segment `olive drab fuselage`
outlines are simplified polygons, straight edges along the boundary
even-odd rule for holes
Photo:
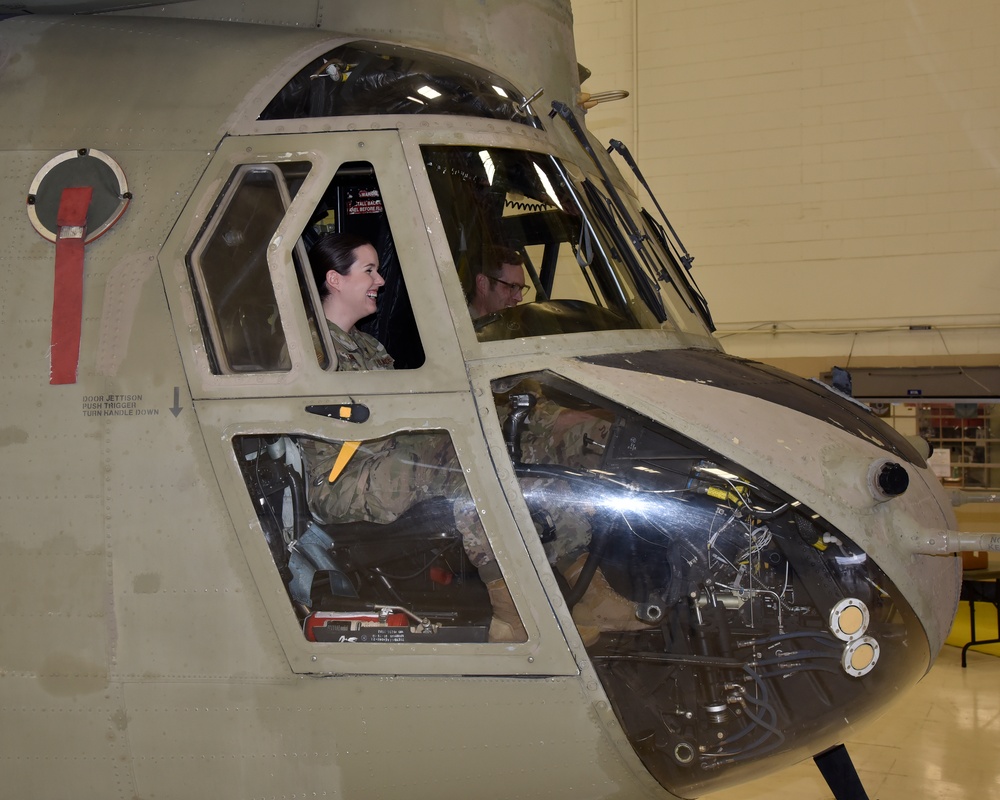
[[[907,549],[915,531],[955,527],[948,503],[920,453],[866,410],[826,387],[723,354],[685,251],[654,200],[636,196],[628,151],[596,142],[586,129],[567,1],[406,4],[383,1],[321,13],[304,1],[280,10],[252,4],[243,23],[202,2],[104,15],[26,15],[0,21],[0,160],[3,276],[4,527],[0,539],[0,692],[6,785],[13,794],[52,797],[532,797],[694,796],[745,780],[829,748],[927,671],[946,634],[958,598],[958,563]],[[342,369],[310,267],[309,248],[323,236],[348,231],[371,241],[379,256],[378,311],[357,327],[386,348],[394,369]],[[492,247],[512,247],[524,261],[525,289],[517,306],[473,319],[469,295]],[[82,243],[82,291],[74,295],[55,260],[74,236]],[[49,363],[70,329],[80,347],[68,380],[52,382]],[[67,188],[93,190],[83,227],[60,217]],[[59,310],[78,303],[78,335]]]

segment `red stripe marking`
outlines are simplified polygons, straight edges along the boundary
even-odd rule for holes
[[[84,252],[84,239],[86,232],[86,218],[93,191],[91,187],[65,188],[62,193],[57,217],[58,233],[56,243],[50,358],[50,385],[76,383],[81,337]],[[66,228],[81,228],[79,236],[67,235]]]

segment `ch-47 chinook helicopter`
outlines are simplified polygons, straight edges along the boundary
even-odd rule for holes
[[[639,170],[620,142],[606,149],[587,133],[568,0],[202,2],[126,10],[125,2],[0,3],[0,133],[4,471],[0,544],[0,757],[5,795],[49,798],[696,797],[814,755],[839,798],[863,796],[839,741],[929,670],[957,607],[960,567],[947,553],[997,544],[956,534],[949,502],[915,444],[836,391],[721,352],[686,253],[654,200],[639,201],[618,169]],[[395,370],[341,371],[310,265],[309,248],[328,233],[353,233],[374,244],[385,280],[375,313],[361,324],[395,358]],[[471,288],[481,274],[521,303],[473,320]],[[523,260],[524,287],[484,270],[497,245]]]

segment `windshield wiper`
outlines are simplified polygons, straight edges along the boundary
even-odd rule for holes
[[[699,308],[701,315],[711,331],[716,330],[707,301],[692,273],[692,264],[694,257],[689,254],[652,191],[626,145],[619,140],[610,139],[608,153],[615,151],[622,156],[653,202],[662,220],[670,234],[669,238],[662,226],[658,225],[661,241],[668,253],[679,265],[683,264],[681,275]]]
[[[591,145],[583,128],[570,107],[560,101],[553,101],[550,117],[557,115],[562,117],[599,172],[605,189],[627,230],[628,236],[643,262],[644,269],[623,253],[622,260],[635,282],[639,292],[660,324],[667,320],[667,314],[656,284],[650,278],[650,274],[656,274],[645,245],[645,238],[613,184],[603,164]]]

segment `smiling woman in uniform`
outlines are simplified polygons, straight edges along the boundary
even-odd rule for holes
[[[309,251],[309,258],[337,356],[339,370],[377,370],[393,368],[393,359],[378,340],[355,327],[356,323],[376,311],[378,290],[386,283],[378,271],[379,264],[377,252],[371,244],[360,237],[345,233],[330,233],[318,240]]]

